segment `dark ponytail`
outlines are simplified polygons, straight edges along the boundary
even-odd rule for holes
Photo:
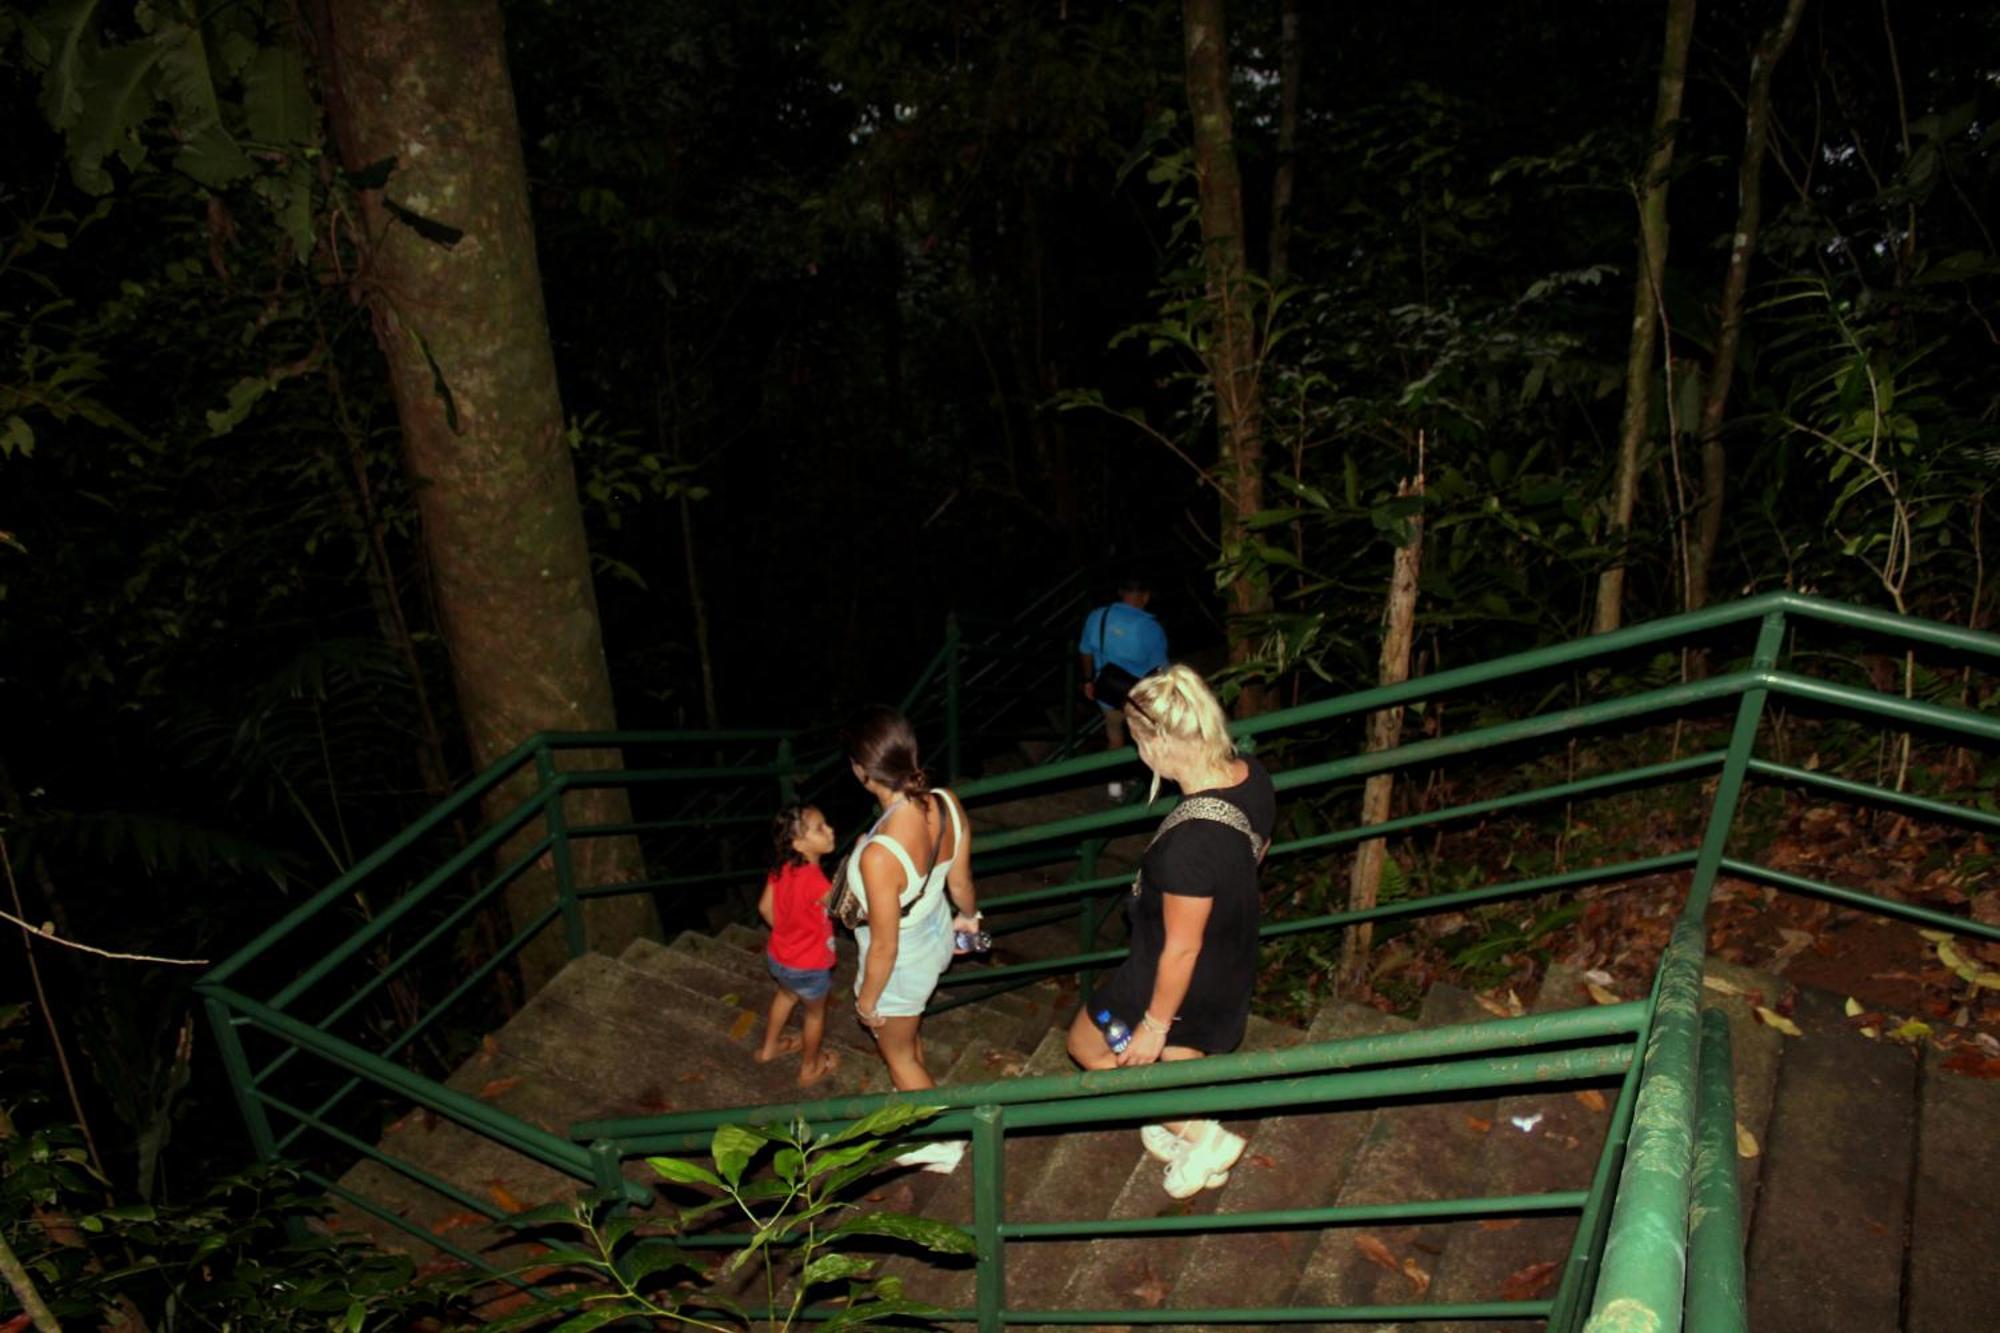
[[[851,715],[841,733],[846,752],[868,780],[882,784],[898,795],[915,800],[932,790],[929,778],[920,761],[915,734],[908,720],[897,710],[881,705],[869,705]]]
[[[773,852],[771,875],[775,877],[790,867],[805,864],[806,859],[793,844],[803,831],[805,812],[812,807],[794,804],[781,808],[773,818],[771,829]]]

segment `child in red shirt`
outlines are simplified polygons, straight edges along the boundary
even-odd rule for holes
[[[827,907],[831,887],[818,862],[835,847],[835,833],[817,807],[788,806],[773,821],[774,864],[760,897],[759,912],[771,930],[767,951],[767,967],[777,984],[768,1014],[764,1039],[754,1058],[761,1063],[794,1051],[801,1051],[800,1087],[815,1085],[837,1066],[836,1053],[822,1050],[826,1001],[836,959]],[[801,1037],[783,1032],[795,1007],[803,1006]]]

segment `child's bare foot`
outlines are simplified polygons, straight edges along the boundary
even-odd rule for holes
[[[798,1052],[801,1048],[801,1037],[795,1033],[782,1033],[773,1041],[768,1041],[752,1056],[757,1063],[769,1062],[780,1055]]]
[[[802,1061],[798,1082],[800,1087],[810,1087],[820,1082],[838,1067],[840,1060],[838,1052],[831,1050],[821,1050],[818,1062]]]

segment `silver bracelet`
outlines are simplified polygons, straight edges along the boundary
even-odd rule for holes
[[[1156,1019],[1151,1015],[1150,1010],[1142,1011],[1141,1026],[1164,1037],[1169,1031],[1172,1021],[1164,1022]]]

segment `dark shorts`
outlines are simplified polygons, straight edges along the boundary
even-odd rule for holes
[[[831,991],[833,969],[798,969],[785,966],[767,955],[767,969],[782,988],[807,1001],[822,999]]]

